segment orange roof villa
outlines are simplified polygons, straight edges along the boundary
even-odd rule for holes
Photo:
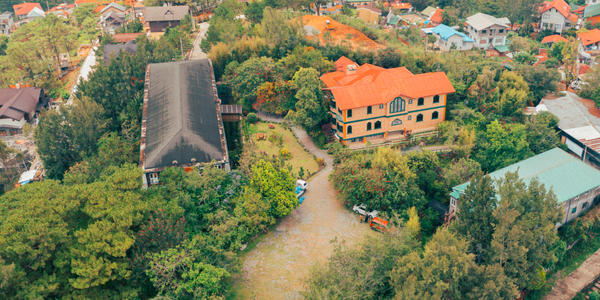
[[[415,133],[434,130],[439,122],[443,122],[445,118],[446,96],[455,90],[444,72],[429,73],[414,75],[404,67],[385,69],[368,63],[361,66],[342,56],[336,63],[336,71],[322,75],[321,79],[326,86],[324,90],[326,99],[330,101],[333,128],[337,137],[345,142],[367,141],[367,139],[386,138],[391,134],[402,134],[408,131]]]

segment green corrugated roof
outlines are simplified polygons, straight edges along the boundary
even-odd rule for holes
[[[570,8],[571,6],[571,11],[578,9],[580,6],[577,5],[572,3],[569,3]]]
[[[583,162],[576,157],[569,154],[558,148],[555,148],[520,162],[488,174],[495,180],[503,178],[507,172],[518,172],[519,177],[527,183],[533,178],[537,177],[541,183],[545,184],[546,189],[552,188],[557,197],[559,203],[564,202],[574,197],[600,186],[600,171]],[[469,184],[469,182],[453,187],[453,191],[463,192]]]
[[[388,24],[393,25],[397,25],[397,24],[400,19],[400,17],[398,16],[394,16],[392,17],[391,17],[389,22],[388,23]]]
[[[451,196],[456,199],[459,199],[460,195],[461,194],[457,191],[454,191],[450,193],[450,197]]]
[[[494,46],[494,48],[498,51],[502,53],[510,51],[509,50],[509,45],[508,44],[504,45]]]
[[[593,5],[589,5],[585,8],[584,13],[584,18],[592,17],[595,16],[600,15],[600,4],[595,4]]]

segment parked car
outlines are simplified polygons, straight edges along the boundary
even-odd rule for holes
[[[308,186],[308,183],[306,181],[302,180],[297,180],[296,183],[296,187],[301,187],[303,191],[304,190],[307,190]]]
[[[388,221],[376,217],[371,220],[370,219],[369,225],[372,230],[382,232],[386,232],[391,230],[391,226]]]
[[[365,205],[363,204],[359,204],[361,205],[356,205],[351,209],[356,213],[365,216],[367,216],[368,215],[371,219],[376,217],[378,216],[378,212],[375,210],[374,210],[370,212],[367,211]]]

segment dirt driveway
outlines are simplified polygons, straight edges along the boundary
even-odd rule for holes
[[[580,291],[600,276],[600,250],[598,250],[584,262],[573,272],[565,278],[557,282],[550,293],[543,300],[568,300],[573,298]]]
[[[238,299],[303,299],[299,292],[303,290],[303,279],[308,276],[310,267],[314,264],[325,262],[332,252],[334,246],[329,242],[335,238],[346,241],[348,245],[354,245],[363,239],[367,235],[376,234],[365,224],[359,223],[358,216],[347,210],[337,199],[332,184],[326,179],[332,170],[332,158],[323,151],[316,149],[304,131],[296,130],[301,142],[317,156],[326,158],[327,167],[309,180],[309,187],[304,203],[281,221],[274,231],[260,237],[256,247],[242,256],[244,263],[241,276],[234,285]]]

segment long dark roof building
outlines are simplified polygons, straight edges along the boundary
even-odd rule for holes
[[[212,65],[209,59],[191,61],[148,64],[146,75],[146,89],[144,97],[141,144],[140,165],[146,174],[161,172],[166,167],[176,166],[189,167],[213,161],[217,161],[219,166],[229,170],[229,160],[220,109],[220,102],[218,98]],[[144,179],[150,182],[150,176]]]

